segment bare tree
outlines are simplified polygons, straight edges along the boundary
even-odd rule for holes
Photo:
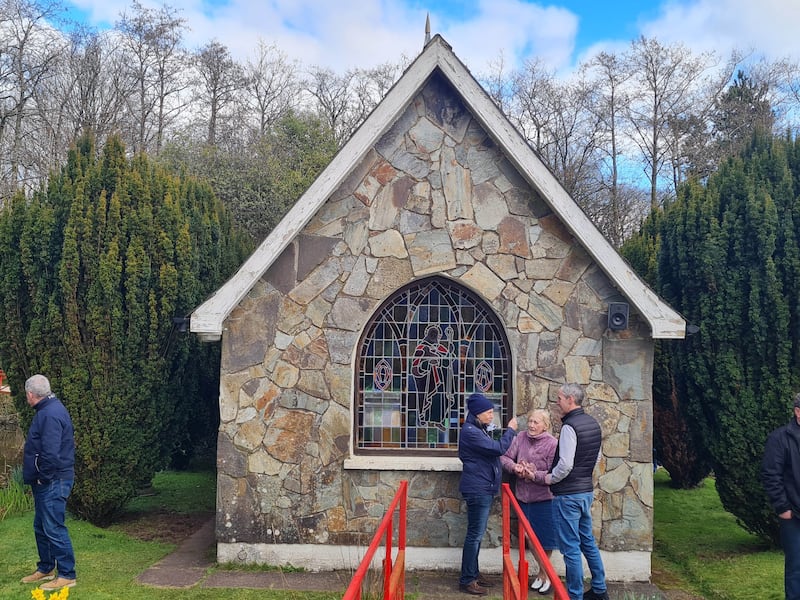
[[[248,60],[244,68],[246,87],[246,95],[251,112],[255,113],[258,123],[257,130],[259,136],[264,136],[273,124],[298,105],[299,101],[300,82],[296,75],[298,68],[296,61],[292,61],[274,45],[268,45],[260,39],[254,60]]]
[[[41,117],[52,139],[51,168],[58,164],[74,140],[83,132],[91,131],[99,140],[103,140],[116,131],[125,118],[126,100],[135,90],[135,82],[127,76],[123,56],[110,34],[78,28],[73,33],[59,63],[56,76],[50,79],[37,96]]]
[[[39,176],[31,154],[26,151],[25,144],[34,142],[37,135],[37,113],[34,98],[35,93],[54,72],[54,67],[65,44],[61,35],[49,25],[48,21],[57,19],[60,9],[56,4],[39,4],[25,0],[1,0],[0,5],[0,68],[0,140],[4,154],[2,179],[7,191],[13,191],[21,183],[36,180]]]
[[[134,118],[134,127],[131,138],[134,151],[152,150],[157,154],[161,148],[165,131],[170,121],[183,106],[178,95],[188,86],[183,75],[186,66],[184,53],[181,47],[182,38],[186,22],[177,16],[177,10],[165,5],[158,10],[146,8],[137,0],[133,0],[131,14],[123,13],[116,27],[121,36],[121,42],[128,56],[126,62],[130,74],[136,82],[136,93],[129,97],[129,112]]]
[[[580,73],[571,80],[560,81],[537,61],[528,61],[521,70],[514,73],[511,78],[512,101],[508,103],[511,113],[510,118],[570,194],[583,208],[595,201],[600,184],[601,162],[600,144],[603,131],[601,119],[594,109],[595,83]]]
[[[631,139],[638,148],[645,167],[645,173],[650,185],[650,199],[652,208],[658,205],[658,186],[663,167],[669,156],[670,142],[674,140],[676,133],[680,136],[685,132],[674,130],[670,132],[670,126],[674,127],[687,115],[692,113],[701,76],[714,62],[713,55],[706,53],[696,56],[681,44],[665,46],[653,38],[642,37],[632,43],[627,59],[635,84],[626,116],[631,127]]]
[[[504,53],[500,51],[497,57],[489,62],[489,72],[479,78],[484,88],[495,103],[503,112],[508,114],[510,101],[512,96],[511,79],[509,75],[506,71],[506,61]]]
[[[614,205],[608,201],[609,197],[601,192],[594,201],[587,204],[584,209],[587,215],[598,228],[616,247],[620,247],[628,238],[639,230],[649,211],[648,191],[635,184],[620,181],[617,188],[617,193]]]
[[[800,114],[800,66],[795,58],[785,57],[772,61],[762,58],[746,66],[747,75],[749,80],[764,90],[765,94],[763,99],[769,103],[774,117],[774,127],[776,131],[798,131],[797,115]]]
[[[351,106],[349,111],[348,126],[349,131],[347,137],[366,119],[369,114],[380,102],[395,82],[402,71],[402,64],[387,62],[368,69],[356,69],[352,71],[351,83],[352,95]]]
[[[603,131],[601,118],[593,110],[595,94],[594,83],[580,76],[571,80],[552,87],[550,95],[542,99],[547,105],[552,116],[549,121],[548,136],[551,140],[545,149],[544,159],[569,193],[584,208],[594,199],[599,188],[601,169],[601,155],[599,147]]]
[[[355,72],[350,71],[340,76],[328,67],[312,66],[305,84],[305,88],[315,100],[316,112],[324,123],[332,130],[339,147],[347,139],[350,132],[351,123],[348,118],[351,100],[350,95],[350,84]]]
[[[544,98],[552,97],[557,84],[554,73],[545,67],[540,59],[526,60],[523,67],[511,75],[511,87],[512,101],[509,105],[508,112],[510,119],[535,150],[542,155],[546,155],[548,145],[553,142],[550,137],[551,123],[555,117],[551,111],[551,106],[543,102]]]
[[[619,248],[625,239],[626,228],[624,222],[625,214],[620,187],[620,161],[622,150],[620,142],[621,115],[629,97],[623,88],[631,75],[618,55],[602,52],[583,67],[589,76],[593,76],[595,83],[593,100],[590,104],[590,108],[598,118],[602,129],[598,146],[604,166],[602,175],[603,181],[602,189],[605,202],[601,200],[600,204],[605,206],[602,230],[612,243]]]
[[[207,130],[206,143],[210,146],[216,145],[218,123],[224,115],[225,110],[233,106],[238,94],[244,87],[245,82],[243,68],[233,60],[226,46],[216,41],[212,41],[200,49],[196,53],[197,67],[201,80],[199,97],[207,110]]]

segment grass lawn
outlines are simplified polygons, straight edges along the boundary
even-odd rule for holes
[[[175,548],[175,544],[156,540],[144,541],[131,536],[131,531],[140,538],[170,537],[171,531],[162,531],[172,522],[182,523],[185,517],[198,514],[208,517],[214,510],[215,482],[213,473],[169,473],[156,475],[152,491],[132,501],[126,508],[126,513],[121,522],[105,529],[98,528],[84,521],[69,519],[67,523],[76,552],[76,566],[78,574],[78,585],[70,590],[69,600],[143,600],[162,599],[223,600],[332,600],[341,594],[303,593],[265,590],[213,589],[164,590],[140,585],[135,582],[136,577]],[[33,586],[20,584],[19,580],[34,570],[37,558],[32,527],[33,512],[21,516],[9,517],[0,522],[0,600],[30,600]]]
[[[661,468],[655,476],[655,502],[654,549],[652,562],[653,580],[662,590],[681,589],[708,600],[783,600],[783,555],[781,551],[769,548],[763,541],[739,528],[733,516],[723,510],[712,479],[707,479],[702,486],[693,490],[675,490],[670,487],[668,474]]]
[[[210,473],[170,473],[156,475],[152,491],[132,501],[119,523],[104,530],[71,518],[68,523],[76,550],[78,585],[69,593],[72,600],[212,599],[217,600],[332,600],[341,596],[336,593],[305,593],[263,590],[217,589],[162,590],[139,585],[134,581],[137,576],[172,550],[170,523],[184,523],[187,528],[213,512],[215,499],[214,476]],[[675,490],[669,487],[668,475],[660,469],[655,478],[655,549],[653,555],[653,580],[663,590],[682,590],[705,600],[779,600],[783,598],[783,555],[737,526],[734,517],[723,511],[711,478],[696,490]],[[19,579],[35,569],[36,554],[32,528],[32,513],[0,520],[0,599],[30,599],[31,586],[20,585]],[[174,534],[176,540],[186,533],[179,528]]]

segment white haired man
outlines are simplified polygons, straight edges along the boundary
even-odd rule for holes
[[[74,482],[75,443],[73,425],[68,411],[57,397],[52,393],[48,379],[38,373],[29,378],[24,385],[28,403],[36,412],[30,427],[24,447],[23,476],[25,483],[31,485],[34,501],[34,530],[39,558],[36,571],[22,579],[21,583],[41,583],[40,590],[53,591],[76,585],[75,561],[72,543],[65,523],[66,513],[66,503]]]

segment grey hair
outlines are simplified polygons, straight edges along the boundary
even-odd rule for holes
[[[43,398],[51,394],[51,389],[49,380],[43,375],[39,374],[35,374],[26,380],[25,385],[25,391],[29,392],[38,398]]]
[[[795,395],[793,399],[793,407],[796,408],[800,408],[800,393],[799,393]]]
[[[547,431],[551,431],[551,419],[549,411],[540,408],[536,408],[529,411],[527,417],[530,418],[536,416],[541,417]]]
[[[583,389],[579,384],[575,383],[566,383],[561,386],[559,391],[566,397],[573,397],[576,404],[578,405],[582,405],[585,397],[585,394]]]

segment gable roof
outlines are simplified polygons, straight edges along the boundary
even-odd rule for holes
[[[191,314],[190,330],[206,340],[215,340],[221,337],[224,321],[255,284],[380,138],[395,122],[437,69],[461,96],[464,103],[519,172],[539,194],[613,283],[650,325],[653,338],[684,338],[686,323],[682,316],[666,304],[636,274],[578,206],[551,172],[494,103],[440,35],[436,35],[334,158],[280,222],[232,277]]]

